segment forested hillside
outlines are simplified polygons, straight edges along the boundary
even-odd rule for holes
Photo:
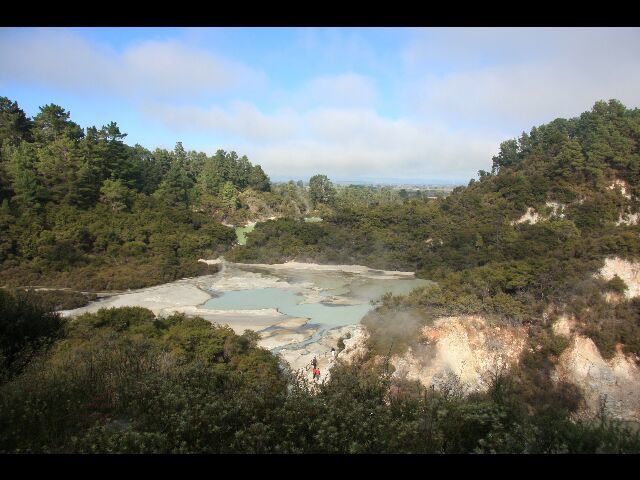
[[[246,157],[220,150],[212,157],[200,152],[186,151],[179,142],[173,151],[158,149],[152,152],[139,145],[131,147],[122,142],[126,136],[113,121],[101,128],[89,127],[83,129],[70,119],[70,113],[54,104],[44,106],[33,119],[27,117],[17,103],[0,97],[0,284],[14,286],[40,285],[88,290],[137,288],[207,271],[207,266],[196,263],[199,256],[215,256],[231,246],[235,240],[234,231],[219,222],[249,211],[241,199],[270,194],[271,183],[259,165],[252,165]]]
[[[640,227],[637,220],[640,192],[640,110],[626,108],[619,101],[597,102],[592,110],[572,119],[557,119],[501,144],[499,153],[493,160],[491,171],[479,171],[479,180],[473,180],[444,199],[410,199],[399,204],[359,205],[326,201],[325,223],[308,224],[282,219],[262,224],[250,235],[246,246],[233,251],[230,256],[239,260],[276,262],[294,259],[334,263],[356,263],[384,269],[416,270],[419,276],[438,281],[437,286],[415,292],[407,298],[387,298],[386,307],[417,309],[424,316],[480,313],[505,322],[540,323],[545,309],[551,306],[582,316],[586,321],[585,331],[605,353],[612,353],[617,342],[622,342],[630,352],[640,353],[640,307],[637,301],[620,301],[614,307],[604,301],[606,291],[624,292],[624,282],[613,281],[607,284],[592,277],[609,255],[629,259],[640,258]],[[523,221],[526,213],[534,221]]]
[[[34,118],[29,118],[16,102],[0,96],[0,284],[7,287],[36,286],[71,289],[89,292],[143,287],[187,276],[214,272],[216,267],[196,262],[199,257],[214,258],[229,249],[235,243],[235,235],[229,224],[242,225],[249,221],[276,217],[299,223],[307,215],[334,215],[333,204],[360,210],[379,205],[400,206],[409,198],[422,198],[425,194],[385,187],[343,186],[336,189],[324,175],[313,176],[307,188],[302,181],[273,184],[259,165],[253,165],[247,157],[219,150],[212,156],[197,151],[186,151],[179,141],[172,152],[162,149],[149,150],[139,145],[129,146],[124,143],[125,135],[114,121],[102,127],[81,128],[64,108],[53,104],[43,106]],[[69,308],[87,302],[84,295],[72,291],[47,294],[54,304]],[[331,232],[337,246],[342,242],[342,229]],[[294,242],[275,255],[283,257],[298,245]]]
[[[176,146],[173,152],[126,146],[116,124],[82,130],[62,108],[49,104],[31,121],[12,101],[1,99],[0,133],[2,141],[0,283],[16,286],[37,283],[82,289],[123,288],[161,282],[198,272],[196,257],[222,253],[234,260],[276,262],[295,259],[337,263],[359,263],[378,268],[414,270],[437,283],[402,297],[387,296],[363,321],[369,330],[368,350],[354,365],[338,359],[327,383],[309,385],[296,378],[267,351],[257,347],[255,332],[236,335],[231,329],[179,314],[159,319],[144,308],[119,308],[67,319],[51,312],[57,301],[20,290],[0,292],[0,451],[5,452],[311,453],[485,453],[640,452],[640,432],[603,414],[592,420],[575,420],[581,394],[573,384],[552,381],[550,371],[569,340],[554,334],[549,319],[565,311],[580,318],[579,332],[592,338],[606,356],[619,344],[626,352],[640,353],[640,300],[621,296],[628,286],[618,277],[608,282],[593,276],[609,255],[631,260],[640,257],[638,214],[640,190],[640,113],[614,101],[596,103],[592,110],[570,120],[558,119],[502,144],[490,170],[441,200],[365,187],[334,187],[325,175],[312,176],[308,187],[293,182],[272,186],[260,168],[231,153],[219,152],[211,157]],[[393,378],[388,358],[423,340],[419,329],[441,315],[480,314],[494,326],[526,325],[528,344],[516,370],[494,374],[487,391],[463,395],[454,382],[441,389],[424,388],[419,382]],[[275,212],[282,218],[257,224],[245,247],[233,247],[234,232],[220,223]],[[306,214],[319,215],[323,221],[304,222]]]

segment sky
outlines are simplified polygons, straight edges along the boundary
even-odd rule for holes
[[[630,108],[640,107],[640,28],[475,28],[0,28],[0,95],[16,101],[29,116],[35,116],[43,104],[56,103],[72,113],[70,118],[84,127],[117,122],[129,145],[172,149],[179,140],[186,149],[213,153],[219,149],[234,151],[260,165],[273,180],[304,179],[321,172],[334,180],[419,183],[466,183],[481,169],[488,170],[501,142],[559,117],[570,118],[590,109],[597,100],[617,99]]]

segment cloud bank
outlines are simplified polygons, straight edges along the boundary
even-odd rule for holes
[[[63,29],[0,29],[0,84],[41,85],[70,92],[88,99],[102,96],[124,101],[148,122],[141,129],[157,125],[180,140],[181,134],[197,142],[187,147],[212,152],[221,147],[248,154],[253,162],[261,164],[270,175],[304,177],[323,172],[335,178],[469,179],[480,169],[488,169],[501,141],[560,116],[570,117],[590,108],[596,100],[617,98],[630,107],[640,106],[640,28],[611,29],[457,29],[386,30],[380,33],[375,29],[297,29],[290,44],[282,47],[291,60],[270,69],[268,62],[234,49],[234,56],[216,50],[215,45],[192,44],[179,36],[133,41],[118,49]],[[325,73],[305,74],[317,59],[327,65]],[[383,107],[390,97],[404,99],[392,112]]]
[[[16,81],[40,84],[66,89],[80,90],[86,94],[109,94],[128,97],[191,98],[214,91],[221,91],[253,86],[261,80],[261,74],[240,63],[219,55],[187,45],[177,40],[148,40],[130,45],[121,53],[107,46],[90,42],[79,35],[62,29],[17,30],[4,28],[0,33],[0,57],[2,61],[0,72],[0,82]]]

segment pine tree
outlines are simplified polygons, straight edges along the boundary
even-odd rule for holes
[[[78,140],[84,136],[83,132],[79,125],[69,120],[70,116],[70,112],[55,104],[50,104],[40,108],[40,113],[34,119],[34,136],[36,141],[41,144],[46,144],[54,141],[64,136],[72,140]]]
[[[19,108],[17,102],[12,102],[6,97],[0,97],[0,146],[4,143],[12,145],[16,145],[23,141],[31,141],[33,124],[32,120],[28,118],[23,110]]]
[[[37,166],[38,161],[36,148],[31,144],[25,142],[16,147],[7,150],[8,161],[7,164],[7,169],[11,182],[11,187],[15,195],[13,198],[20,206],[27,208],[38,208],[46,199],[46,192],[38,175]]]
[[[178,207],[187,208],[190,204],[190,192],[193,186],[193,183],[186,173],[183,164],[178,161],[174,161],[170,169],[154,195],[159,198],[168,205]]]
[[[238,193],[236,188],[232,182],[225,182],[221,190],[220,196],[226,208],[231,211],[235,211],[238,206]]]
[[[250,168],[248,178],[248,186],[255,190],[269,192],[267,191],[271,191],[271,184],[268,176],[265,174],[260,165],[256,165]]]

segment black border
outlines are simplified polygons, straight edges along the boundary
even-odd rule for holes
[[[496,2],[464,2],[460,1],[399,3],[373,2],[354,4],[331,2],[299,2],[287,4],[237,2],[165,2],[120,4],[112,2],[49,2],[38,4],[13,2],[3,6],[0,18],[0,27],[37,26],[60,27],[80,26],[99,27],[207,26],[211,27],[232,26],[243,27],[270,26],[397,27],[401,26],[464,27],[482,26],[493,27],[507,26],[520,27],[607,26],[637,26],[640,18],[631,14],[629,8],[620,2],[593,5],[538,1],[503,4]]]
[[[178,478],[195,475],[214,478],[233,479],[247,478],[249,473],[256,479],[278,477],[308,480],[318,478],[325,480],[383,478],[394,480],[438,476],[458,478],[462,474],[472,475],[474,479],[488,477],[493,479],[522,477],[547,478],[562,474],[571,474],[571,478],[584,473],[589,478],[596,474],[609,474],[637,468],[639,455],[396,455],[315,455],[311,454],[291,455],[36,455],[0,455],[0,468],[6,478],[16,478],[9,474],[23,475],[29,473],[51,476],[54,471],[64,477],[92,478],[96,477],[121,478],[122,474],[141,473],[146,479],[156,474]]]
[[[436,6],[425,2],[422,6],[395,4],[342,5],[323,2],[310,2],[278,7],[267,2],[257,5],[242,2],[234,4],[218,2],[194,4],[183,2],[169,4],[125,5],[113,3],[99,3],[49,2],[43,5],[14,3],[3,6],[0,27],[40,26],[45,27],[87,26],[92,27],[170,27],[175,26],[214,27],[305,26],[356,27],[361,26],[384,27],[472,27],[477,26],[504,27],[639,26],[628,8],[609,3],[599,6],[547,4],[540,2],[504,5],[481,2],[468,6],[461,2]],[[444,455],[440,456],[424,455],[214,455],[0,455],[0,470],[5,478],[37,472],[39,476],[57,474],[64,476],[109,476],[141,472],[148,478],[152,472],[167,475],[201,475],[230,478],[244,477],[249,470],[256,470],[255,476],[334,479],[352,475],[357,479],[369,474],[410,478],[414,476],[427,477],[438,474],[457,476],[462,473],[500,478],[511,478],[529,474],[546,476],[565,472],[592,474],[622,472],[627,466],[631,472],[637,469],[639,455],[573,455],[553,456],[531,455]]]

